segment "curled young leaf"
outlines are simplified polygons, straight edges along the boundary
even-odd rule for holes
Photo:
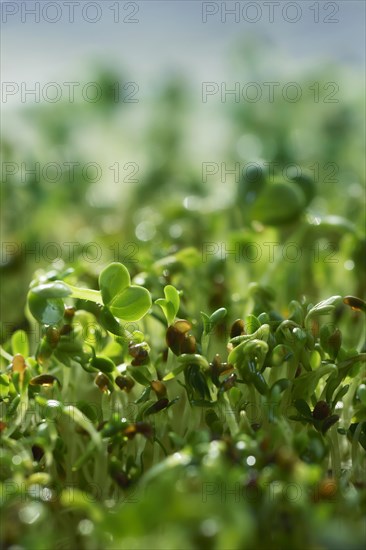
[[[63,298],[71,295],[72,291],[68,285],[62,281],[55,281],[51,283],[42,284],[31,288],[31,292],[41,298],[47,299],[56,298]]]
[[[201,355],[197,354],[183,354],[178,358],[178,362],[182,364],[189,365],[196,365],[206,370],[209,369],[209,364],[206,358]]]
[[[307,315],[305,319],[305,325],[307,325],[311,319],[315,317],[327,314],[333,311],[335,307],[339,304],[343,297],[337,295],[329,298],[320,302],[311,308]]]
[[[156,300],[155,303],[160,306],[163,311],[168,323],[168,325],[172,325],[177,314],[180,306],[180,294],[173,285],[166,285],[164,291],[165,299],[161,298]]]

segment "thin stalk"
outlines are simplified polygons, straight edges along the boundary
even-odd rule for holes
[[[239,425],[240,431],[242,431],[247,434],[252,435],[254,432],[249,422],[247,414],[245,410],[241,410],[240,412]]]
[[[248,385],[248,386],[251,402],[253,406],[252,411],[254,410],[255,411],[254,414],[257,415],[257,396],[255,387],[251,384]],[[251,424],[255,421],[256,415],[254,419],[252,413],[249,415],[248,416]]]
[[[103,392],[102,395],[101,399],[102,413],[103,421],[107,420],[110,418],[111,414],[111,405],[110,396],[109,392]]]
[[[173,370],[175,361],[175,356],[171,349],[169,347],[168,349],[168,353],[166,365],[166,374],[170,373]]]
[[[68,284],[66,285],[69,287],[72,292],[71,298],[77,298],[79,299],[91,301],[98,304],[103,304],[103,302],[101,294],[99,291],[88,289],[76,287],[72,285]]]
[[[225,412],[225,419],[229,428],[230,432],[231,435],[234,436],[238,433],[239,429],[238,425],[235,419],[235,413],[231,405],[228,394],[224,392],[223,397],[226,405]]]
[[[209,346],[210,348],[211,331],[208,333],[204,332],[202,335],[201,341],[202,353],[203,356],[206,357],[208,356]]]
[[[359,438],[361,433],[362,427],[363,422],[359,422],[352,439],[352,447],[351,451],[352,459],[352,467],[355,477],[357,477],[359,469],[359,461],[361,453],[359,451]]]
[[[9,353],[4,350],[2,346],[0,346],[0,355],[2,355],[7,361],[12,362],[13,358],[13,356],[9,354]]]
[[[330,444],[331,460],[333,476],[338,479],[341,474],[341,463],[339,445],[337,430],[336,426],[333,426],[329,431],[328,436],[328,440]]]

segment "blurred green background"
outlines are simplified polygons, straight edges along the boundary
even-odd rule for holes
[[[60,270],[71,265],[92,287],[101,268],[110,261],[121,261],[153,291],[160,291],[150,280],[153,274],[162,284],[172,281],[194,297],[191,314],[231,303],[241,312],[249,283],[256,280],[274,286],[281,306],[306,294],[312,301],[333,294],[365,293],[363,252],[364,200],[364,119],[362,31],[360,2],[339,3],[338,24],[314,23],[312,12],[303,5],[303,18],[293,25],[278,17],[273,25],[263,16],[257,25],[228,18],[224,25],[217,14],[202,22],[202,2],[140,2],[136,25],[114,24],[106,10],[99,24],[91,25],[76,17],[74,24],[21,23],[19,14],[4,25],[4,54],[9,54],[4,66],[5,94],[3,88],[3,128],[2,303],[3,339],[15,329],[27,327],[24,311],[27,289],[35,270],[52,266]],[[289,183],[289,175],[298,169],[316,179],[316,196],[290,224],[266,224],[251,211],[247,168],[253,164],[261,167],[262,173]],[[300,258],[290,260],[280,250],[295,242]],[[287,92],[302,91],[297,102],[286,98],[283,92],[291,81],[297,85]],[[253,81],[262,92],[258,101],[251,101],[253,91],[244,87]],[[75,82],[75,100],[71,102],[66,82]],[[239,85],[240,95],[221,95],[221,88],[231,90]],[[268,82],[276,82],[273,101],[269,100]],[[97,101],[85,100],[95,89],[102,91]],[[216,91],[202,100],[206,82]],[[40,97],[22,94],[22,89],[37,89]],[[274,243],[277,249],[273,258],[266,243]],[[60,101],[47,100],[61,89]],[[283,200],[283,210],[292,208]]]

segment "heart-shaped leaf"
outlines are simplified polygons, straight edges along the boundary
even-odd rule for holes
[[[137,286],[131,285],[114,297],[109,306],[111,313],[118,318],[127,321],[137,321],[143,317],[147,313],[151,306],[151,296],[147,289]]]
[[[155,301],[155,304],[159,305],[161,308],[166,318],[169,325],[170,325],[174,322],[175,316],[175,309],[173,304],[165,299],[161,298]]]
[[[179,293],[174,286],[170,285],[168,285],[164,287],[164,292],[166,300],[170,302],[173,306],[174,307],[175,315],[177,314],[179,309],[180,303],[180,297]]]
[[[99,285],[104,305],[109,305],[117,295],[121,294],[124,290],[130,286],[130,276],[127,268],[123,264],[115,262],[109,265],[100,273],[99,280]]]
[[[180,295],[174,286],[170,285],[165,285],[164,291],[165,299],[161,298],[156,300],[155,303],[161,307],[169,325],[172,325],[175,319],[179,309],[180,303]]]

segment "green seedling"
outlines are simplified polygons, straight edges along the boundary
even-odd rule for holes
[[[348,348],[343,326],[338,328],[334,314],[342,299],[336,295],[315,305],[290,301],[286,316],[274,309],[275,295],[269,288],[253,284],[247,294],[254,299],[253,311],[233,321],[222,354],[211,355],[210,348],[223,338],[216,328],[226,320],[231,307],[217,309],[211,316],[201,312],[203,327],[199,334],[196,318],[179,319],[180,295],[173,285],[164,286],[164,297],[156,300],[166,317],[167,327],[156,320],[148,290],[132,284],[124,265],[113,263],[99,274],[99,291],[75,286],[52,275],[32,284],[28,296],[28,309],[40,326],[40,337],[33,353],[25,331],[15,331],[2,353],[4,368],[0,375],[0,395],[5,413],[0,425],[4,443],[3,481],[11,488],[5,496],[5,510],[21,505],[14,481],[43,487],[41,496],[60,487],[61,494],[57,505],[64,515],[58,517],[39,495],[30,501],[43,509],[44,517],[60,526],[66,513],[76,529],[80,517],[94,526],[99,546],[108,547],[104,532],[113,514],[120,513],[127,530],[136,513],[149,523],[149,498],[136,502],[136,508],[121,505],[117,500],[132,498],[133,490],[150,489],[153,505],[164,509],[167,492],[176,503],[192,503],[192,517],[203,512],[197,501],[197,487],[205,487],[201,497],[207,499],[207,491],[213,493],[213,514],[216,509],[216,486],[241,481],[249,492],[256,490],[257,500],[243,502],[239,512],[251,526],[256,548],[264,515],[280,518],[283,505],[294,518],[303,513],[304,521],[317,522],[323,515],[322,503],[326,501],[332,514],[352,515],[352,525],[362,524],[361,506],[364,490],[366,397],[364,368],[365,356],[361,349]],[[267,500],[263,487],[291,484],[302,488],[303,500],[294,507],[282,497]],[[349,296],[343,300],[357,312],[363,311],[363,301]],[[236,518],[237,502],[224,504],[225,515]],[[332,501],[324,484],[330,479],[340,500]],[[140,331],[123,324],[145,318]],[[77,498],[73,500],[67,495],[67,484],[73,482]],[[242,543],[231,543],[223,539],[222,547],[242,547]],[[237,527],[241,542],[247,536],[240,523]],[[161,356],[168,346],[170,361]],[[95,501],[92,487],[101,493]],[[44,525],[43,515],[34,525]],[[84,491],[88,504],[81,498]],[[179,490],[174,484],[179,479]]]

